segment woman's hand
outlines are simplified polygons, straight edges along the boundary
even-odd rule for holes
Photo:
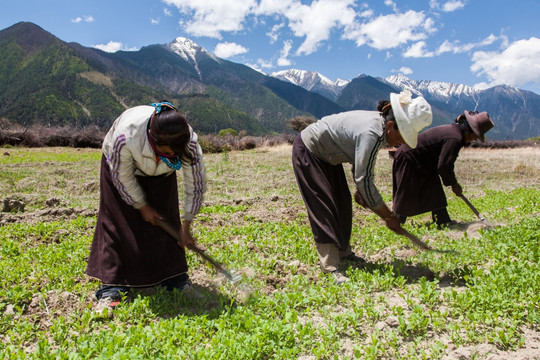
[[[191,233],[190,229],[191,225],[191,221],[189,220],[184,220],[183,222],[181,234],[182,244],[185,247],[189,248],[195,245],[195,240]]]
[[[397,234],[402,234],[402,229],[398,219],[394,216],[390,216],[392,217],[385,218],[384,220],[388,228]]]
[[[141,215],[145,221],[150,223],[153,225],[157,225],[157,220],[165,220],[155,209],[148,205],[146,205],[138,209],[140,211]]]
[[[456,196],[461,196],[463,191],[461,185],[458,183],[456,183],[451,186],[452,188],[452,190]]]
[[[397,234],[402,234],[403,229],[402,228],[400,223],[398,219],[390,210],[386,205],[383,205],[383,206],[377,209],[370,209],[376,214],[384,220],[387,227],[391,230]]]
[[[354,197],[355,202],[360,205],[367,209],[369,209],[366,202],[358,191],[356,191]]]

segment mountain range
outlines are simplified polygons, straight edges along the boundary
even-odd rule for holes
[[[187,38],[179,37],[169,43],[146,46],[137,51],[121,51],[109,53],[75,43],[66,43],[33,23],[22,22],[0,31],[0,113],[0,124],[14,123],[29,126],[33,124],[56,126],[68,125],[77,126],[97,125],[106,129],[122,111],[128,107],[166,99],[177,105],[199,133],[216,133],[222,129],[231,128],[253,134],[288,131],[287,121],[296,115],[318,118],[335,113],[355,109],[374,110],[379,100],[389,98],[389,93],[409,89],[415,94],[424,96],[432,105],[434,116],[433,126],[451,122],[465,110],[488,111],[497,126],[487,134],[490,139],[524,139],[540,135],[540,95],[508,86],[497,86],[481,91],[465,85],[428,81],[415,81],[401,75],[379,78],[361,75],[351,80],[332,81],[317,72],[292,69],[267,75],[249,67],[217,57]]]
[[[415,96],[423,96],[432,106],[434,114],[434,120],[432,126],[453,122],[457,116],[467,110],[487,111],[497,125],[487,134],[488,138],[499,140],[524,139],[540,136],[540,96],[532,92],[505,85],[496,86],[483,90],[478,90],[468,85],[431,81],[420,81],[412,80],[403,75],[395,75],[384,78],[376,78],[365,75],[361,75],[350,81],[339,80],[333,82],[322,75],[315,72],[292,69],[275,73],[271,75],[318,93],[328,98],[347,109],[372,109],[379,99],[387,99],[390,92],[398,92],[408,88]]]

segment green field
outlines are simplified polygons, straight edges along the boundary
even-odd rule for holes
[[[448,192],[450,217],[459,222],[458,228],[439,230],[430,223],[430,214],[410,218],[405,227],[437,250],[429,252],[419,250],[404,237],[391,233],[377,216],[355,205],[352,242],[354,251],[368,261],[363,267],[349,266],[344,269],[351,280],[339,287],[330,276],[320,273],[307,215],[292,173],[289,145],[245,151],[205,155],[208,183],[204,206],[194,222],[194,235],[211,256],[243,277],[239,283],[231,284],[195,254],[187,253],[191,277],[200,296],[188,296],[177,291],[170,293],[159,288],[134,291],[115,309],[113,319],[100,317],[92,310],[97,282],[84,274],[95,224],[99,194],[99,150],[56,148],[4,148],[0,154],[0,199],[5,204],[0,216],[0,359],[274,359],[540,359],[540,148],[504,149],[463,149],[455,166],[465,194],[494,228],[480,228],[473,213],[462,200]],[[375,181],[388,205],[391,201],[391,161],[384,150],[380,151]],[[8,211],[7,204],[24,204],[24,211]]]

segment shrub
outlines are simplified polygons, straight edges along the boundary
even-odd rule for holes
[[[76,128],[68,126],[60,127],[33,126],[28,128],[16,127],[8,129],[0,129],[0,145],[22,146],[29,147],[42,147],[46,146],[53,147],[75,147],[100,148],[104,139],[105,133],[96,126],[91,126],[83,128]]]
[[[226,128],[228,129],[223,129],[219,131],[217,135],[218,137],[233,136],[238,136],[238,132],[235,130],[231,128]]]
[[[316,119],[312,117],[304,116],[297,116],[288,120],[288,127],[295,131],[299,132],[303,130],[305,128],[312,123],[316,121]]]

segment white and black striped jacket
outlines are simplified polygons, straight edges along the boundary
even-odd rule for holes
[[[115,186],[125,202],[137,209],[147,204],[144,192],[136,180],[135,176],[155,176],[170,174],[174,171],[156,156],[150,145],[147,135],[147,125],[154,110],[153,106],[137,106],[124,111],[114,122],[111,128],[105,137],[102,149],[108,163]],[[206,178],[202,150],[198,142],[198,137],[190,126],[191,139],[189,147],[193,159],[192,163],[182,161],[182,168],[185,197],[183,207],[183,218],[191,221],[199,211],[203,200],[203,195],[206,190]]]

